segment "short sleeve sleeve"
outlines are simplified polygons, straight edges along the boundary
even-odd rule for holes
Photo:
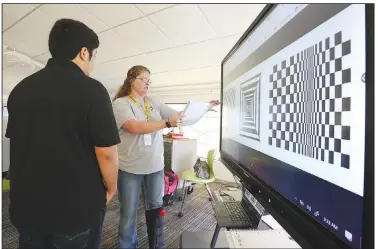
[[[89,113],[89,121],[90,133],[91,139],[94,145],[98,147],[109,147],[120,143],[120,139],[118,130],[116,124],[109,94],[108,93],[103,85],[99,83],[99,85],[96,90],[92,99],[91,103],[91,107]]]
[[[166,104],[162,102],[159,102],[160,116],[161,114],[162,119],[166,119],[173,115],[177,113],[178,111],[170,107]]]
[[[113,109],[115,117],[116,123],[118,129],[121,129],[124,123],[125,123],[129,120],[135,119],[136,121],[136,117],[129,102],[127,101],[123,98],[117,98],[113,103]]]

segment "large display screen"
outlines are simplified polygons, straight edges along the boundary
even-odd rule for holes
[[[274,6],[257,25],[222,63],[222,128],[221,151],[232,158],[255,176],[272,187],[289,200],[297,205],[340,238],[355,248],[360,248],[362,233],[363,196],[364,178],[365,120],[365,6],[360,4],[280,4]]]

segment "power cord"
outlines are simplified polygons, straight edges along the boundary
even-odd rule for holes
[[[242,188],[242,186],[235,176],[234,174],[233,176],[234,180],[237,186],[236,188],[234,185],[230,185],[226,183],[217,183],[223,186],[219,188],[219,191],[224,190],[224,188],[229,188],[226,190],[230,191],[234,190],[235,191],[241,190]]]
[[[239,190],[243,189],[242,188],[241,183],[240,185],[240,180],[239,182],[235,176],[234,174],[233,177],[235,181],[235,182],[238,186]]]
[[[233,190],[231,189],[240,190],[236,187],[234,186],[236,185],[231,185],[224,183],[216,183],[222,186],[218,189],[220,190],[224,190],[225,188],[229,188],[227,189],[225,190]]]
[[[225,196],[229,197],[232,201],[235,201],[234,197],[232,197],[232,196],[228,194],[223,192],[224,191],[219,191],[219,193],[221,197]]]

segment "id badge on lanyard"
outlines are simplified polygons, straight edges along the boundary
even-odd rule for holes
[[[145,146],[152,146],[152,138],[151,134],[144,134],[144,142]]]

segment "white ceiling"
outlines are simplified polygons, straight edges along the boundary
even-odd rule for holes
[[[14,50],[44,65],[50,57],[48,50],[48,34],[55,21],[61,18],[72,18],[83,22],[99,35],[100,43],[97,65],[91,76],[101,81],[111,94],[121,85],[128,69],[133,65],[140,64],[150,67],[152,81],[150,93],[161,96],[168,102],[183,102],[200,96],[207,98],[219,96],[220,82],[220,67],[221,61],[266,4],[41,4],[3,4],[3,49]],[[12,56],[3,54],[3,95],[5,99],[13,87],[23,78],[40,68],[30,67],[30,63],[19,62]],[[176,95],[183,95],[179,99]]]

